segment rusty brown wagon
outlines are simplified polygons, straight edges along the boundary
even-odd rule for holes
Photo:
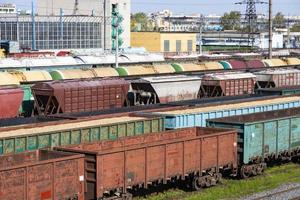
[[[84,155],[63,152],[43,150],[38,150],[18,154],[6,155],[0,157],[0,199],[3,200],[61,200],[84,200]]]
[[[203,76],[201,86],[199,93],[199,97],[202,98],[207,97],[230,96],[235,96],[249,94],[254,94],[255,82],[256,77],[251,73],[239,72],[233,72],[231,73],[225,73],[207,74]]]
[[[222,172],[228,171],[232,174],[236,174],[237,162],[237,158],[236,131],[231,129],[223,129],[194,127],[192,128],[178,129],[176,130],[125,138],[114,141],[106,141],[82,144],[56,148],[56,150],[85,154],[86,193],[85,198],[89,200],[92,199],[131,199],[130,191],[134,189],[147,188],[151,185],[166,184],[171,181],[183,181],[190,187],[196,190],[214,185],[220,180]]]
[[[35,104],[37,111],[39,115],[46,115],[62,113],[87,112],[96,111],[112,108],[120,108],[125,105],[129,88],[129,82],[122,79],[108,79],[94,80],[69,80],[49,82],[40,83],[36,83],[32,88],[32,92],[35,100]]]

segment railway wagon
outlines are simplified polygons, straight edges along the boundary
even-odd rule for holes
[[[164,119],[159,117],[152,118],[118,115],[117,117],[105,118],[96,117],[92,119],[80,120],[66,120],[33,124],[19,126],[5,127],[0,127],[0,155],[14,153],[18,153],[30,150],[34,150],[44,148],[74,144],[77,144],[102,140],[115,140],[122,137],[132,136],[163,131],[164,129]]]
[[[241,73],[225,73],[207,74],[202,77],[201,87],[199,93],[199,97],[201,98],[206,97],[229,96],[243,95],[248,94],[254,94],[255,78],[256,78],[253,74],[249,73],[243,73],[239,72]]]
[[[39,199],[44,200],[53,199],[75,200],[75,199],[84,200],[84,155],[67,153],[55,151],[38,150],[15,155],[0,156],[0,199],[5,200],[28,200]]]
[[[129,88],[129,83],[123,79],[102,79],[100,80],[81,80],[59,81],[50,82],[42,83],[38,83],[32,86],[32,92],[35,100],[35,104],[37,111],[38,115],[45,115],[63,113],[83,112],[90,111],[94,111],[112,108],[119,108],[123,107],[126,103],[127,95]]]
[[[300,158],[300,108],[295,108],[291,109],[286,109],[261,113],[214,119],[207,120],[207,125],[210,127],[219,127],[234,128],[238,130],[238,149],[240,165],[245,165],[241,167],[241,173],[242,177],[247,177],[251,175],[255,175],[261,173],[263,163],[271,163],[275,161],[288,161],[294,158]]]
[[[257,100],[247,101],[240,103],[227,103],[219,105],[210,106],[198,106],[186,108],[178,108],[170,109],[167,111],[156,111],[140,112],[140,115],[147,116],[158,116],[165,117],[165,129],[173,129],[190,127],[197,126],[206,127],[206,119],[212,119],[216,118],[246,114],[263,112],[282,109],[300,107],[300,96],[285,96],[283,97],[269,97],[261,100]]]
[[[42,70],[36,70],[34,71],[10,71],[9,74],[17,81],[19,86],[21,87],[24,92],[23,100],[22,105],[20,109],[20,115],[27,117],[32,115],[33,113],[34,103],[34,99],[31,90],[31,86],[32,86],[34,82],[43,81],[43,82],[47,81],[51,81],[52,79],[48,71]]]
[[[211,186],[216,184],[221,178],[221,173],[226,171],[235,174],[237,165],[236,131],[227,129],[204,128],[194,127],[193,128],[181,129],[176,130],[125,138],[114,141],[105,141],[94,143],[90,143],[56,148],[56,150],[85,154],[86,187],[87,189],[85,197],[87,200],[96,199],[119,199],[114,195],[118,195],[120,199],[131,199],[130,189],[147,188],[153,184],[165,184],[171,181],[181,180],[191,187],[197,190],[204,186]]]
[[[19,113],[19,110],[21,106],[24,94],[23,90],[20,88],[16,86],[1,86],[0,89],[0,119],[6,118],[10,118],[17,117]]]
[[[286,87],[270,88],[264,88],[256,89],[255,93],[261,95],[282,95],[280,96],[287,95],[291,95],[300,94],[300,85],[298,86],[290,86]]]
[[[256,83],[256,87],[259,88],[266,88],[283,87],[300,85],[300,70],[296,69],[276,69],[272,70],[267,70],[257,72],[253,72],[256,77],[257,82]]]
[[[180,75],[176,76],[171,76],[151,77],[147,77],[136,80],[131,81],[131,89],[130,91],[131,97],[129,100],[131,105],[140,105],[162,103],[166,103],[176,101],[188,100],[197,98],[198,94],[201,84],[201,78],[197,76],[191,76]]]
[[[74,79],[91,78],[110,77],[114,77],[119,76],[119,75],[115,68],[107,67],[101,67],[99,68],[94,68],[74,69],[68,69],[54,70],[50,72],[51,76],[53,80],[57,80]]]

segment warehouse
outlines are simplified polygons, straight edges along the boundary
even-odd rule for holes
[[[131,46],[134,47],[145,47],[147,51],[152,52],[195,52],[196,50],[196,33],[176,32],[132,32],[131,35]]]

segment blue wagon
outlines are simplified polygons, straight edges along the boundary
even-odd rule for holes
[[[289,108],[300,107],[300,96],[287,96],[285,97],[269,98],[261,100],[249,101],[238,103],[232,103],[219,105],[203,106],[188,108],[180,108],[171,111],[157,112],[149,113],[156,116],[161,116],[165,117],[165,129],[172,129],[192,127],[194,126],[205,127],[207,119],[212,119],[224,117],[255,113],[264,112]]]

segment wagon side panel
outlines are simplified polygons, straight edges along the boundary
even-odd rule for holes
[[[124,165],[125,162],[124,157],[124,152],[117,152],[115,153],[109,153],[101,155],[98,155],[97,160],[97,191],[97,195],[98,197],[103,196],[103,195],[105,191],[109,191],[112,189],[118,188],[122,188],[124,185],[124,181],[125,177],[124,174],[124,170],[125,166]]]

